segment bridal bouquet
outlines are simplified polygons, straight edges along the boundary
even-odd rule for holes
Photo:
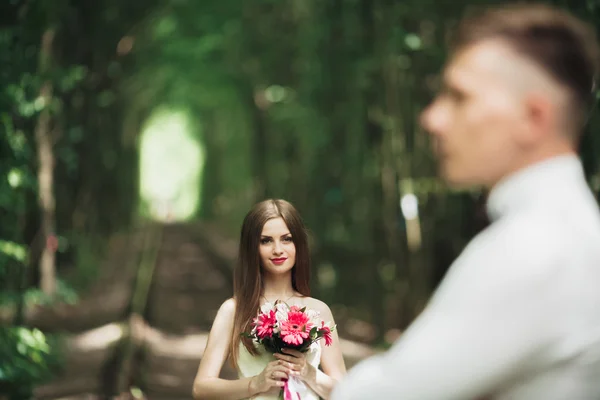
[[[321,339],[325,339],[325,346],[332,345],[332,333],[336,327],[320,319],[317,311],[299,307],[294,305],[290,306],[286,303],[278,300],[273,304],[265,302],[252,324],[252,329],[250,333],[243,333],[242,335],[252,339],[263,346],[269,353],[280,353],[283,348],[293,349],[304,353],[308,351],[311,345]],[[299,398],[307,389],[303,382],[293,375],[285,384],[282,393],[284,399]]]

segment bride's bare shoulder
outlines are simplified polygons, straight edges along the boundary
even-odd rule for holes
[[[315,310],[326,316],[331,315],[331,311],[328,305],[324,302],[318,299],[311,297],[304,297],[303,299],[305,304],[310,308]]]
[[[222,316],[227,317],[233,318],[235,313],[236,307],[236,302],[234,298],[230,298],[226,300],[225,300],[220,307],[217,314]]]

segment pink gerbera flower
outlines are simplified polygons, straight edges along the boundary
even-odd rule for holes
[[[305,313],[299,311],[299,308],[293,306],[288,313],[288,318],[281,323],[281,337],[284,342],[291,345],[301,345],[304,341],[304,340],[309,338],[309,334],[312,327],[310,323],[309,318]]]
[[[326,326],[324,321],[322,321],[320,330],[323,332],[323,336],[325,340],[325,344],[326,346],[330,346],[333,342],[331,330],[328,326]]]
[[[271,337],[273,335],[274,327],[276,323],[276,314],[274,309],[265,313],[261,313],[254,321],[254,325],[256,326],[256,334],[258,338],[262,339],[267,337]]]

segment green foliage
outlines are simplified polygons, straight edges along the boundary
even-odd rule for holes
[[[37,288],[29,288],[23,291],[13,290],[12,291],[6,290],[0,292],[0,306],[16,306],[21,300],[25,306],[44,305],[50,305],[58,302],[59,303],[75,304],[79,297],[76,290],[70,285],[61,279],[58,279],[56,283],[56,292],[53,296],[49,296]]]
[[[151,98],[158,102],[187,104],[205,129],[202,136],[207,156],[202,192],[202,217],[217,220],[227,231],[237,234],[243,216],[253,202],[269,197],[283,197],[293,202],[300,210],[308,226],[314,231],[314,264],[329,266],[332,284],[317,285],[324,300],[360,309],[357,314],[376,319],[389,299],[411,303],[402,293],[419,298],[427,297],[438,278],[416,287],[406,243],[406,226],[399,209],[400,195],[414,191],[422,208],[423,245],[418,268],[423,277],[434,276],[451,259],[476,231],[472,217],[478,205],[471,194],[453,193],[439,180],[427,137],[418,126],[419,113],[433,97],[446,56],[447,32],[472,4],[468,2],[403,1],[394,3],[358,1],[319,2],[315,0],[283,2],[256,0],[243,3],[229,1],[171,2],[141,24],[135,58],[141,70],[127,81],[127,95],[134,101]],[[598,174],[599,141],[588,134],[583,147],[583,157],[590,175]],[[598,8],[589,1],[576,5],[563,1],[559,3],[592,20],[598,21]],[[593,118],[590,130],[597,130],[598,118]],[[477,5],[500,4],[499,0],[489,0]],[[444,252],[443,260],[428,255]],[[365,297],[376,299],[369,305]]]
[[[294,0],[286,2],[269,0],[176,1],[172,0],[79,2],[32,0],[13,0],[0,5],[3,22],[0,34],[0,144],[0,182],[0,304],[50,303],[37,288],[36,262],[45,239],[38,236],[40,221],[37,185],[36,123],[42,110],[50,110],[53,146],[58,249],[58,299],[76,302],[76,292],[94,282],[111,233],[130,227],[133,215],[140,210],[151,214],[150,205],[139,200],[140,180],[139,134],[155,109],[185,109],[191,118],[189,131],[204,146],[205,168],[199,191],[202,218],[212,219],[237,236],[241,220],[251,204],[266,197],[282,197],[296,204],[313,233],[313,252],[322,298],[329,303],[340,303],[382,328],[399,326],[411,316],[385,320],[385,304],[395,302],[409,303],[406,308],[416,308],[411,296],[425,298],[431,289],[427,283],[418,287],[413,269],[426,277],[451,260],[474,232],[472,215],[477,204],[471,196],[452,193],[437,179],[428,140],[418,127],[418,114],[432,97],[445,56],[446,32],[471,3],[418,0],[395,2]],[[445,253],[443,261],[420,260],[416,268],[406,248],[406,226],[398,208],[400,193],[415,192],[422,206],[424,243],[420,255]],[[581,150],[589,177],[598,176],[600,141],[595,133],[600,123],[597,112],[592,118]],[[555,1],[592,21],[600,21],[600,8],[593,2]],[[47,70],[40,70],[41,37],[51,29],[56,32]],[[52,100],[44,104],[39,95],[43,83],[52,85]],[[3,336],[17,348],[21,336]],[[177,159],[177,150],[162,149],[164,154]],[[171,176],[185,175],[174,168]]]
[[[84,292],[88,288],[94,283],[100,272],[100,263],[107,250],[106,240],[100,236],[85,236],[73,234],[69,245],[74,248],[74,271],[69,277],[67,281],[69,285],[75,288],[80,292]]]
[[[7,395],[9,400],[23,400],[32,398],[33,389],[37,385],[49,379],[56,373],[60,360],[57,353],[60,346],[57,338],[49,338],[39,330],[20,327],[0,328],[0,393]]]
[[[17,319],[21,318],[24,307],[35,304],[49,304],[56,301],[74,303],[78,297],[72,283],[80,283],[75,279],[58,279],[56,296],[49,298],[38,289],[37,262],[46,238],[39,235],[40,217],[37,186],[38,158],[35,133],[41,111],[50,110],[49,130],[55,158],[53,175],[56,200],[56,232],[60,242],[57,257],[59,277],[74,262],[81,262],[82,275],[91,276],[101,255],[95,251],[92,261],[81,237],[109,235],[116,230],[128,225],[135,202],[136,149],[122,140],[122,104],[119,100],[118,81],[124,75],[123,60],[115,58],[115,45],[131,26],[132,21],[138,20],[153,3],[127,5],[105,19],[105,11],[118,9],[117,2],[108,0],[93,4],[62,1],[47,2],[43,0],[10,0],[1,3],[0,57],[3,67],[0,73],[0,202],[0,307],[17,310]],[[0,393],[14,399],[28,399],[33,388],[55,372],[60,349],[55,341],[39,331],[18,327],[0,328]],[[40,56],[43,37],[50,32],[55,32],[47,57]],[[52,87],[52,99],[45,103],[39,94],[43,83]],[[49,68],[41,68],[41,60]]]
[[[12,258],[17,261],[23,263],[26,258],[26,250],[25,246],[12,242],[0,240],[0,252],[7,256]]]

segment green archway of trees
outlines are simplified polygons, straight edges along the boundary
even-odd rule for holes
[[[160,202],[171,202],[173,219],[195,218],[213,221],[235,238],[243,216],[253,202],[269,197],[287,198],[298,207],[312,233],[315,295],[330,303],[341,320],[349,315],[374,327],[362,340],[380,343],[388,330],[403,328],[418,312],[456,254],[483,224],[480,198],[469,193],[451,193],[437,179],[427,137],[418,126],[418,114],[431,99],[445,56],[446,34],[473,1],[384,1],[256,0],[238,1],[120,0],[76,1],[17,0],[0,2],[0,52],[0,194],[0,306],[17,308],[15,325],[22,320],[23,303],[53,300],[38,289],[61,299],[70,298],[71,277],[92,273],[113,233],[135,228],[139,214],[165,216]],[[592,115],[581,150],[590,182],[599,190],[600,115]],[[407,223],[400,210],[401,196],[414,193],[419,205],[418,245],[411,249],[407,244]],[[551,0],[600,26],[600,8],[595,1]],[[0,338],[0,343],[23,343],[35,332],[19,330]],[[155,109],[167,104],[167,122],[156,122]],[[168,110],[186,110],[171,117]],[[489,0],[480,4],[500,4],[500,0]],[[153,150],[153,137],[161,148]]]
[[[339,278],[332,287],[314,286],[326,300],[358,307],[365,318],[380,318],[383,305],[398,298],[412,310],[431,289],[430,273],[448,262],[431,260],[441,245],[454,255],[474,232],[471,214],[476,204],[472,196],[450,193],[437,180],[427,137],[419,130],[418,114],[429,101],[444,58],[446,33],[470,2],[426,3],[415,0],[399,5],[367,1],[334,1],[324,6],[317,0],[274,2],[270,0],[203,2],[162,0],[121,2],[108,0],[92,3],[32,1],[3,2],[0,48],[6,70],[0,83],[0,130],[5,146],[0,146],[0,201],[4,211],[0,238],[27,253],[20,261],[12,258],[2,266],[8,294],[49,281],[43,277],[81,264],[87,249],[97,247],[115,231],[129,229],[140,208],[151,213],[152,206],[140,204],[140,194],[149,195],[146,177],[177,176],[186,195],[173,205],[177,219],[190,215],[199,204],[198,218],[214,220],[233,235],[250,204],[266,197],[283,197],[295,203],[314,233],[315,270],[329,264]],[[166,166],[150,173],[145,154],[139,160],[139,135],[155,109],[165,103],[186,111],[187,121],[204,151],[193,150],[194,145],[158,152],[149,158],[178,156],[178,163],[190,158],[191,168]],[[417,260],[406,244],[406,225],[400,211],[400,199],[407,181],[420,206],[422,241]],[[588,133],[581,148],[590,182],[597,184],[599,140]],[[154,187],[159,203],[172,201],[175,179],[156,178]],[[583,2],[570,9],[592,22],[600,20],[595,2]],[[375,301],[367,306],[353,294],[367,286]],[[407,265],[422,262],[422,282],[417,284]],[[407,315],[377,325],[403,325],[413,312],[405,311]],[[600,119],[593,115],[587,131],[596,132]],[[409,283],[415,299],[403,301]],[[57,243],[56,261],[47,254]],[[46,292],[53,292],[58,285],[41,285]],[[568,1],[553,1],[568,7]]]
[[[162,108],[153,113],[144,127],[140,136],[140,210],[143,216],[166,222],[184,221],[196,216],[201,205],[201,182],[204,169],[205,151],[199,139],[201,132],[195,132],[187,112]]]

